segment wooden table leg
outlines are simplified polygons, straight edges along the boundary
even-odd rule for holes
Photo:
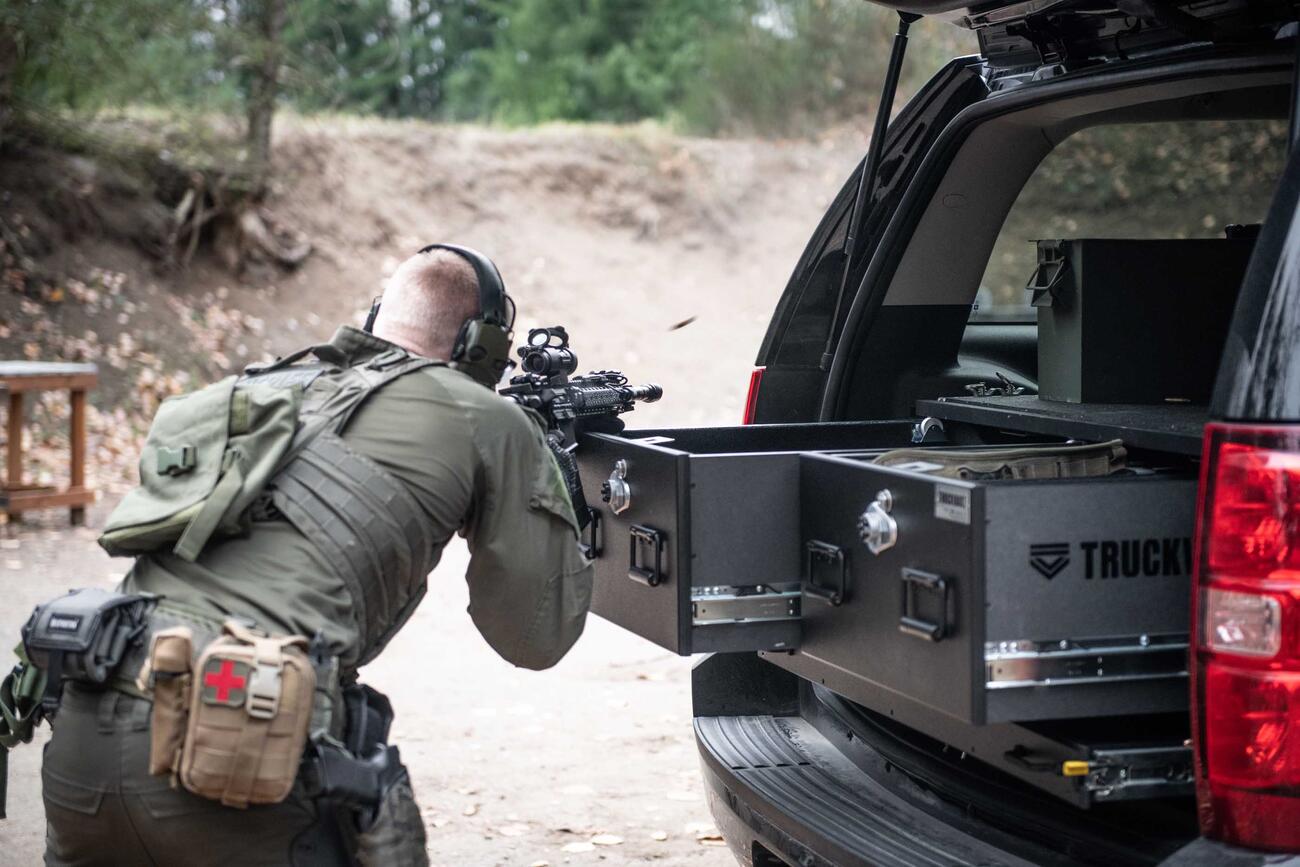
[[[10,392],[9,399],[7,426],[7,465],[6,486],[13,490],[23,485],[23,445],[22,441],[24,421],[24,394],[20,392]],[[20,518],[21,513],[10,511],[9,516],[14,519]]]
[[[72,488],[77,489],[83,488],[85,484],[86,446],[86,390],[75,389],[71,391],[70,436],[71,461],[70,466],[70,483]],[[75,506],[70,508],[70,521],[73,526],[84,524],[85,512],[84,506]]]

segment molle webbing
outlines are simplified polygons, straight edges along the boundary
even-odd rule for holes
[[[288,520],[325,554],[349,589],[362,638],[363,662],[374,655],[404,620],[413,597],[431,566],[432,544],[422,525],[420,506],[401,482],[373,461],[349,448],[338,435],[330,432],[315,435],[279,473],[272,483],[271,501]]]

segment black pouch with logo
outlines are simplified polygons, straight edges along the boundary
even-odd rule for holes
[[[46,717],[53,717],[59,706],[64,680],[72,680],[102,686],[112,677],[129,649],[141,641],[157,597],[149,594],[130,595],[97,588],[73,590],[63,596],[37,606],[22,631],[23,643],[28,659],[47,674],[42,706]]]

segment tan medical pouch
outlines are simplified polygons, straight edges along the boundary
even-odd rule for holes
[[[174,774],[179,764],[188,718],[192,684],[191,672],[193,637],[189,627],[177,626],[157,632],[152,636],[147,660],[137,679],[136,685],[143,692],[152,694],[153,703],[151,711],[149,773],[155,775]]]
[[[297,776],[309,730],[316,674],[306,654],[307,639],[301,636],[264,637],[234,621],[225,622],[223,636],[206,647],[196,661],[188,722],[179,768],[179,779],[185,790],[242,809],[252,804],[278,803],[287,797]]]

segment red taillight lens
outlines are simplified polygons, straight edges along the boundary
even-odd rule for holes
[[[1244,846],[1283,851],[1300,849],[1300,428],[1213,424],[1207,427],[1201,481],[1201,502],[1197,532],[1197,588],[1194,598],[1196,645],[1193,688],[1198,793],[1202,830],[1206,835]]]
[[[758,395],[765,370],[765,366],[757,366],[751,373],[742,423],[744,425],[754,424]]]

